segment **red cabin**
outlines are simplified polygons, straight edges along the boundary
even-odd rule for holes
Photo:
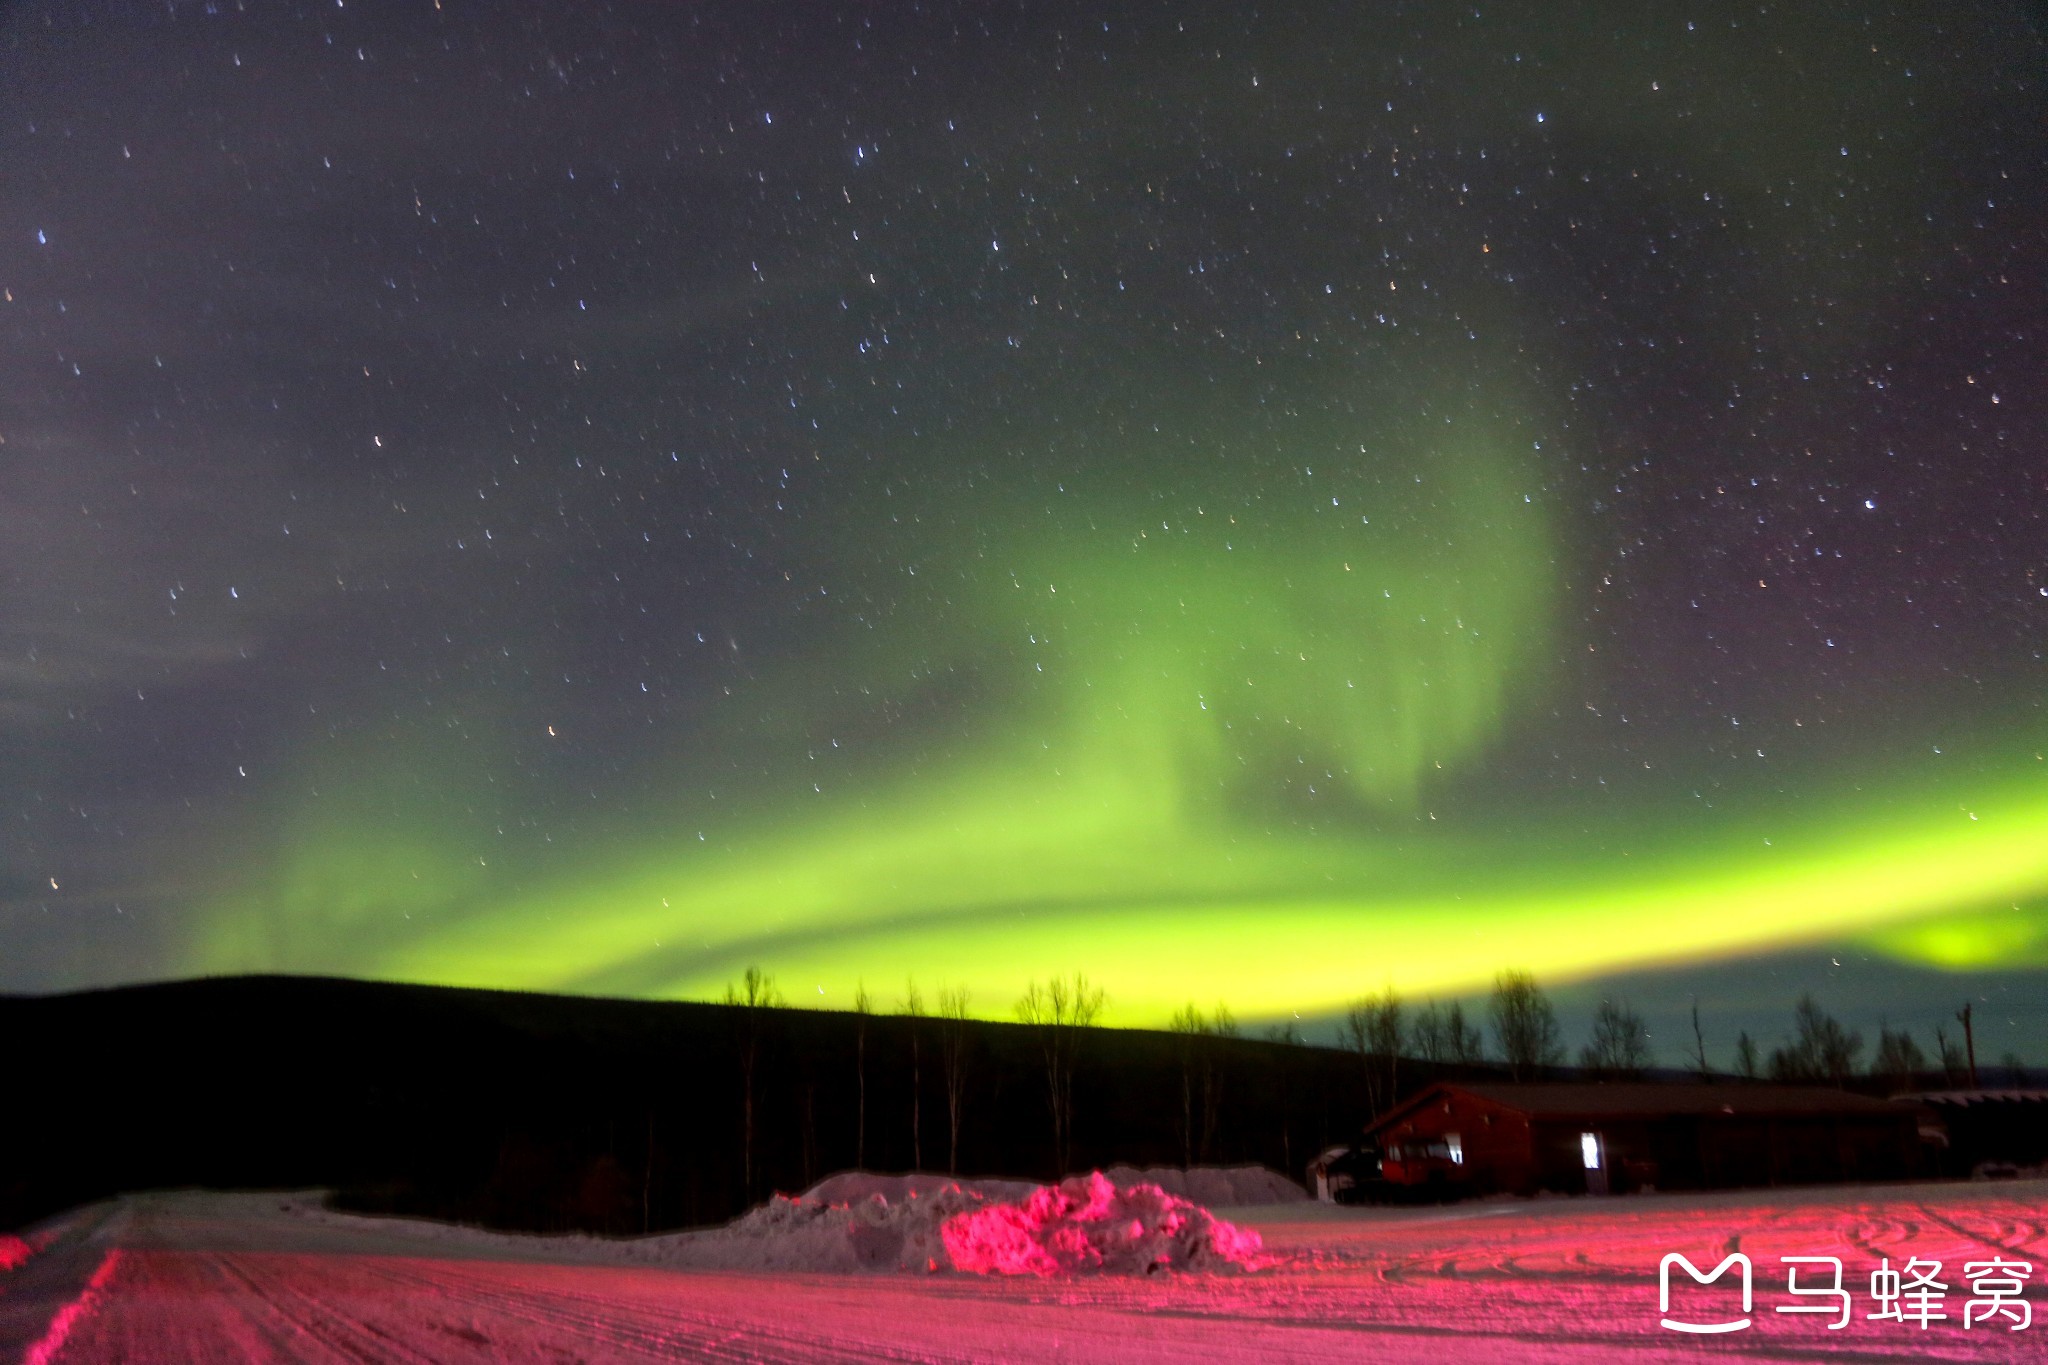
[[[1366,1139],[1381,1150],[1381,1171],[1389,1186],[1446,1197],[1497,1192],[1623,1193],[1651,1189],[1700,1189],[1908,1178],[1922,1172],[1917,1108],[1830,1089],[1755,1084],[1535,1083],[1440,1082],[1429,1086],[1366,1128]]]

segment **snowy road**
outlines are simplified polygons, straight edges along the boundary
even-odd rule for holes
[[[0,1282],[0,1358],[51,1362],[178,1361],[1178,1361],[1196,1359],[1411,1362],[1695,1359],[1731,1355],[1747,1360],[2048,1360],[2048,1183],[1858,1190],[1522,1202],[1412,1211],[1346,1211],[1305,1206],[1233,1212],[1264,1233],[1275,1264],[1253,1276],[996,1280],[965,1276],[742,1271],[618,1264],[626,1249],[594,1243],[471,1237],[424,1225],[313,1216],[288,1196],[142,1195],[79,1213]],[[1682,1252],[1705,1270],[1736,1249],[1751,1256],[1756,1276],[1752,1327],[1721,1337],[1688,1336],[1659,1327],[1658,1264],[1665,1252]],[[1869,1275],[1881,1258],[1939,1260],[1945,1291],[1928,1326],[1870,1319]],[[1778,1314],[1776,1307],[1817,1303],[1787,1296],[1782,1256],[1841,1257],[1854,1318],[1836,1331],[1825,1314]],[[1968,1262],[2027,1262],[2025,1306],[2044,1320],[2013,1332],[2020,1309],[1964,1327]],[[1675,1289],[1672,1314],[1718,1321],[1738,1308],[1727,1285]]]

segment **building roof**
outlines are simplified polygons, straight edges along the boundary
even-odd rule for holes
[[[2006,1088],[2002,1089],[1961,1089],[1921,1092],[1896,1096],[1896,1100],[1939,1106],[1948,1105],[1961,1106],[1995,1104],[2048,1103],[2048,1089],[2029,1089]]]
[[[1544,1083],[1436,1082],[1367,1127],[1369,1133],[1405,1119],[1448,1093],[1460,1093],[1541,1119],[1609,1119],[1693,1116],[1895,1115],[1912,1112],[1901,1104],[1827,1088],[1740,1083],[1698,1084],[1559,1082]]]

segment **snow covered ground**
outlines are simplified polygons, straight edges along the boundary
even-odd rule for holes
[[[1204,1359],[1383,1362],[1673,1360],[1732,1354],[1751,1360],[2048,1360],[2048,1181],[1481,1203],[1422,1210],[1353,1210],[1299,1203],[1228,1210],[1229,1220],[1263,1235],[1266,1264],[1251,1272],[1015,1277],[954,1272],[704,1268],[689,1261],[723,1234],[630,1240],[520,1238],[416,1222],[330,1214],[311,1196],[181,1193],[134,1196],[85,1210],[27,1236],[0,1279],[0,1358],[37,1362],[190,1361],[1174,1361]],[[1718,1337],[1671,1332],[1659,1319],[1716,1323],[1741,1316],[1732,1280],[1698,1288],[1679,1275],[1668,1314],[1659,1308],[1658,1262],[1676,1251],[1706,1271],[1736,1250],[1752,1260],[1756,1291],[1748,1328]],[[1870,1276],[1881,1260],[1939,1262],[1930,1323],[1871,1320]],[[1991,1321],[1962,1322],[1972,1292],[1965,1266],[1993,1260],[2027,1264],[2024,1295]],[[1839,1257],[1853,1318],[1835,1330],[1835,1301],[1786,1294],[1786,1256]],[[1801,1288],[1828,1282],[1826,1265],[1800,1265]],[[1787,1307],[1827,1306],[1827,1313],[1779,1314]],[[2045,1320],[2010,1331],[2022,1311]]]

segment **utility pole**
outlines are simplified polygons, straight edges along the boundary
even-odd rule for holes
[[[1979,1082],[1974,1050],[1974,1042],[1972,1024],[1972,1006],[1966,1003],[1956,1017],[1964,1026],[1970,1088],[1975,1089],[1979,1087]]]

